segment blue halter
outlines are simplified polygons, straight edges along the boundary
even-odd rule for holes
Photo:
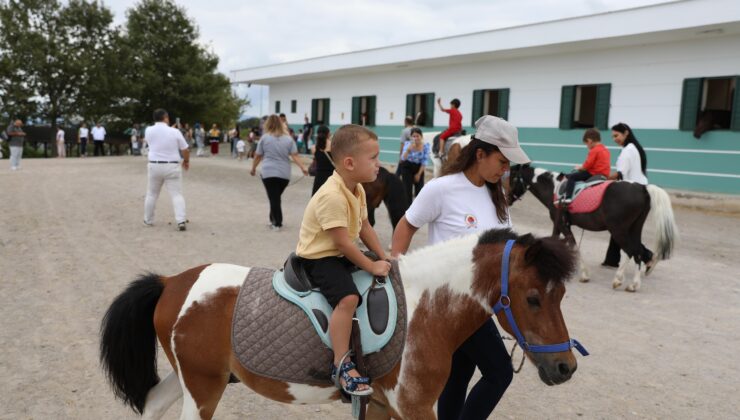
[[[502,259],[501,288],[501,295],[498,301],[493,308],[493,312],[497,313],[503,310],[507,318],[509,324],[516,338],[518,344],[523,350],[535,353],[548,353],[569,351],[570,349],[575,347],[583,356],[589,355],[588,351],[575,339],[570,339],[564,343],[545,345],[532,345],[528,344],[517,326],[510,308],[511,301],[508,295],[509,263],[511,250],[516,240],[508,240],[505,247]]]

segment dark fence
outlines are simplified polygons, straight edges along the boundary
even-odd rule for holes
[[[26,144],[31,148],[38,152],[38,156],[49,157],[56,156],[56,132],[51,126],[24,126],[23,129],[26,134]],[[103,150],[105,155],[122,155],[131,153],[131,148],[130,135],[115,133],[107,133]],[[63,127],[65,134],[65,144],[67,156],[80,156],[80,149],[77,143],[77,139],[78,127]],[[87,154],[92,154],[93,149],[92,140],[89,138]]]

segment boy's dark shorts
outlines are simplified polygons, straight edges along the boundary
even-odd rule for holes
[[[316,285],[332,307],[333,308],[338,304],[340,300],[349,295],[354,295],[358,296],[359,300],[358,306],[362,302],[362,298],[352,278],[351,272],[354,268],[354,264],[345,257],[337,257],[331,256],[318,259],[302,259],[303,264],[309,277],[314,285]]]

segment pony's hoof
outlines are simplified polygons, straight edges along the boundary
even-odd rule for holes
[[[634,293],[635,292],[637,291],[637,287],[634,285],[628,285],[625,289],[625,291]]]
[[[658,261],[658,260],[654,258],[647,262],[646,265],[645,276],[647,276],[652,272],[656,265],[657,265]]]
[[[612,285],[613,289],[615,289],[619,288],[622,284],[622,282],[616,279],[614,279]]]
[[[582,283],[586,283],[590,281],[590,278],[586,277],[583,277],[578,280]]]

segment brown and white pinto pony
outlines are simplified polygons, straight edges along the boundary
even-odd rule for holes
[[[559,307],[565,292],[564,282],[572,273],[576,264],[573,250],[562,242],[551,238],[537,239],[530,235],[518,236],[509,230],[491,230],[479,237],[475,235],[420,249],[399,259],[399,267],[404,283],[409,316],[407,338],[401,362],[388,374],[374,379],[373,390],[367,414],[369,419],[436,419],[433,407],[448,378],[453,352],[492,315],[492,307],[500,295],[502,253],[506,239],[517,239],[510,258],[510,286],[511,307],[518,326],[529,344],[565,343],[570,337]],[[314,386],[283,382],[254,375],[243,368],[232,352],[230,332],[234,307],[240,287],[250,268],[225,264],[211,264],[193,268],[172,277],[145,275],[133,282],[114,301],[104,317],[101,328],[101,362],[115,394],[147,419],[159,419],[173,403],[183,397],[181,419],[211,419],[232,374],[256,393],[276,401],[298,404],[325,403],[340,398],[333,384]],[[550,386],[570,380],[578,365],[571,350],[566,352],[526,354],[538,369],[541,380]],[[156,360],[157,338],[174,370],[161,381],[157,375]],[[506,331],[512,332],[505,316],[499,315],[499,322]]]

